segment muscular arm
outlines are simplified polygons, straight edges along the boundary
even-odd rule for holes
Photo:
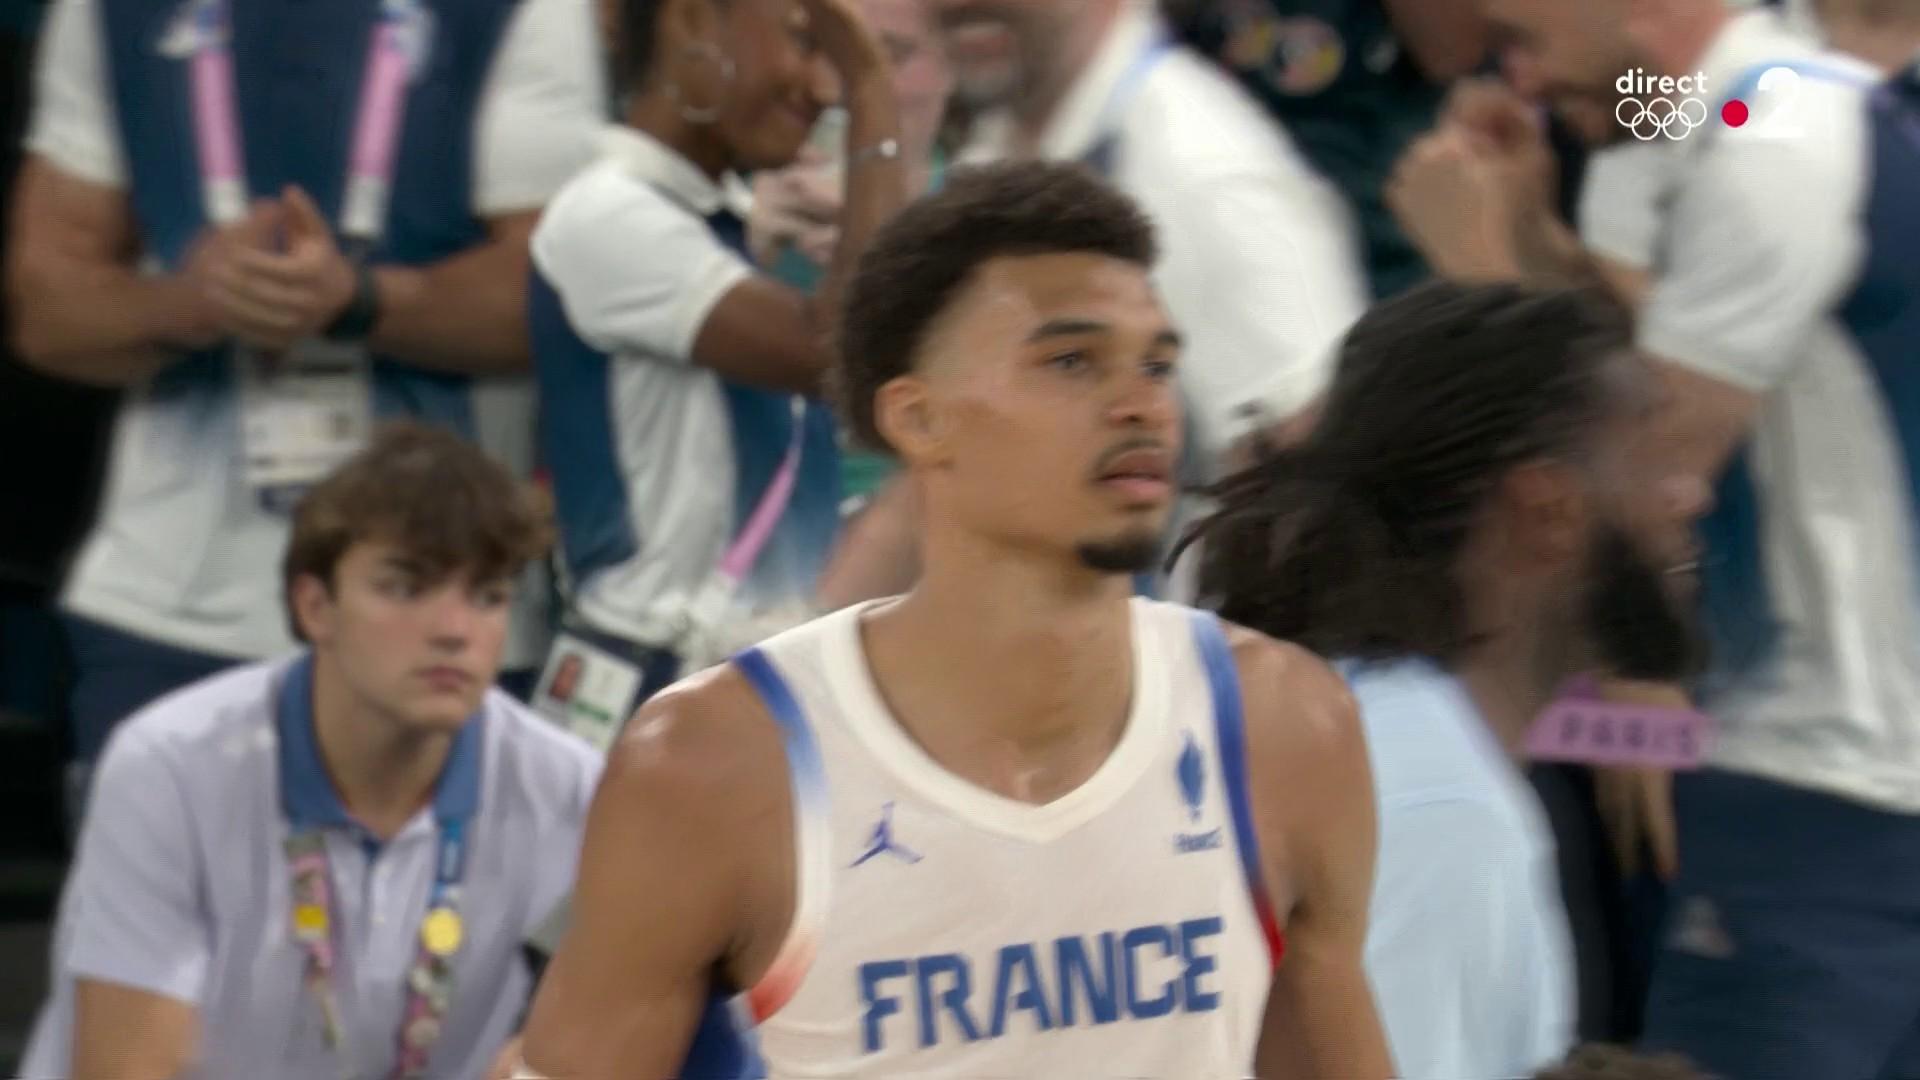
[[[73,176],[36,154],[22,168],[11,208],[13,242],[7,265],[7,296],[15,316],[15,349],[28,364],[55,376],[113,387],[141,381],[163,367],[177,350],[211,340],[213,331],[191,289],[180,277],[144,275],[135,268],[136,244],[131,211],[125,192]]]
[[[197,1012],[193,1006],[167,997],[103,981],[76,979],[72,1059],[72,1080],[169,1080],[182,1074],[193,1063],[197,1034]]]
[[[613,751],[589,816],[569,928],[540,985],[525,1032],[525,1066],[537,1075],[575,1080],[676,1076],[712,988],[715,971],[726,971],[745,986],[770,957],[762,946],[792,900],[771,904],[763,886],[790,861],[790,816],[777,737],[737,675],[723,670],[651,700]]]
[[[375,276],[382,311],[371,340],[372,348],[423,368],[477,375],[514,373],[526,369],[531,354],[526,327],[525,294],[528,271],[528,241],[539,213],[530,211],[491,218],[487,241],[425,267],[378,267]]]
[[[1322,661],[1304,651],[1241,629],[1232,638],[1241,677],[1252,807],[1269,893],[1275,898],[1286,939],[1286,952],[1273,980],[1255,1066],[1256,1075],[1275,1080],[1382,1080],[1392,1074],[1392,1064],[1363,965],[1376,843],[1375,806],[1370,768],[1356,708],[1344,686]]]

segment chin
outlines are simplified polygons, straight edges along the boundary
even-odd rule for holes
[[[451,735],[457,733],[479,710],[482,701],[478,696],[470,701],[438,696],[432,699],[414,702],[401,714],[408,729],[422,735]]]

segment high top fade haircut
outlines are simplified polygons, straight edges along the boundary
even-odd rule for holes
[[[332,589],[339,561],[354,544],[371,541],[390,544],[418,567],[423,584],[434,584],[458,575],[479,583],[508,579],[549,548],[552,536],[548,513],[534,491],[472,443],[447,430],[408,420],[383,426],[370,445],[309,491],[297,506],[283,563],[283,590],[293,636],[306,640],[290,601],[295,580],[311,574]]]
[[[1630,316],[1606,296],[1590,291],[1529,291],[1513,286],[1468,286],[1436,281],[1372,308],[1349,332],[1323,413],[1304,444],[1265,452],[1260,461],[1210,489],[1219,509],[1190,532],[1180,546],[1204,539],[1200,589],[1226,618],[1330,656],[1381,659],[1414,654],[1449,664],[1474,644],[1458,564],[1481,509],[1510,469],[1549,457],[1578,458],[1591,447],[1594,427],[1614,409],[1618,393],[1607,368],[1630,347]]]
[[[846,294],[839,338],[839,363],[832,380],[843,413],[855,437],[870,448],[891,452],[874,419],[875,394],[884,384],[912,371],[931,325],[953,302],[981,266],[997,258],[1066,254],[1097,254],[1150,269],[1159,254],[1153,228],[1138,205],[1081,166],[1061,163],[1022,162],[956,170],[941,191],[912,203],[882,229],[864,253]]]

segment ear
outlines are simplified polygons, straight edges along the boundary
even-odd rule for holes
[[[944,457],[947,426],[925,380],[915,375],[904,375],[888,381],[875,393],[875,427],[904,463],[917,465],[937,464]]]
[[[300,574],[292,584],[289,599],[296,621],[308,642],[316,646],[331,641],[335,618],[335,602],[328,585],[314,574]]]
[[[1500,482],[1498,496],[1517,555],[1530,561],[1562,562],[1578,557],[1588,544],[1594,512],[1590,493],[1579,472],[1572,465],[1556,462],[1541,462],[1513,468]]]

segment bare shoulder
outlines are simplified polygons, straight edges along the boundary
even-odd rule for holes
[[[786,766],[779,732],[757,693],[733,665],[722,665],[673,685],[644,704],[610,751],[602,787],[603,797],[639,810],[658,808],[683,820],[717,828],[733,825],[740,814],[780,803]]]
[[[1310,759],[1329,753],[1337,754],[1364,743],[1357,706],[1348,686],[1324,659],[1302,647],[1229,623],[1225,628],[1241,681],[1244,719],[1250,751],[1263,758],[1259,748],[1287,757],[1304,756]]]
[[[1241,679],[1247,767],[1256,830],[1273,893],[1293,921],[1310,910],[1358,906],[1364,911],[1375,851],[1375,814],[1371,765],[1357,705],[1346,684],[1325,660],[1302,647],[1231,625],[1227,631]]]

